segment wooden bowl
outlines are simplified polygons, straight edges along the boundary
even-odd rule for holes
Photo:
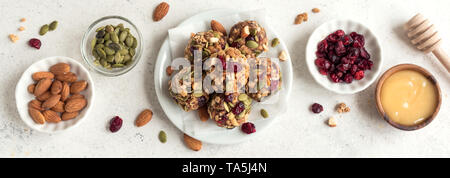
[[[439,85],[437,81],[430,72],[429,72],[425,69],[419,66],[412,64],[399,64],[389,69],[382,75],[377,84],[376,90],[375,93],[376,100],[376,104],[378,111],[383,118],[387,122],[394,127],[402,130],[409,131],[420,129],[428,125],[435,117],[438,114],[440,107],[442,99],[441,92]],[[434,84],[437,90],[439,98],[438,99],[438,103],[435,110],[433,114],[424,121],[419,124],[412,126],[407,126],[399,124],[393,121],[388,117],[383,108],[381,101],[381,89],[385,80],[395,73],[404,70],[413,70],[418,72],[422,74]]]

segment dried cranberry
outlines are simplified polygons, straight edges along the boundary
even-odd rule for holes
[[[202,107],[206,105],[207,101],[207,100],[205,96],[202,96],[197,99],[199,107]]]
[[[250,122],[245,122],[247,123],[242,124],[241,129],[242,131],[248,134],[250,134],[256,132],[256,129],[254,124]]]
[[[342,78],[344,74],[343,72],[339,71],[338,72],[337,70],[336,75],[338,78]]]
[[[318,51],[316,53],[316,57],[321,58],[327,57],[326,56],[326,54],[324,53],[322,53]]]
[[[111,119],[110,124],[110,128],[109,128],[111,132],[116,132],[121,128],[123,120],[118,116],[115,116],[115,117]]]
[[[233,42],[232,44],[231,42],[231,47],[238,48],[242,47],[241,46],[238,42]]]
[[[340,37],[335,34],[331,34],[327,36],[326,40],[329,42],[333,43],[337,42],[337,41],[339,38]]]
[[[317,114],[318,113],[322,112],[323,110],[323,106],[317,103],[314,103],[311,107],[312,112]]]
[[[39,39],[33,38],[29,40],[29,44],[32,48],[33,47],[37,49],[40,49],[41,45],[41,41]]]
[[[339,82],[339,78],[335,73],[331,73],[333,74],[330,74],[330,79],[331,77],[332,82],[337,83]]]
[[[244,111],[245,110],[245,106],[243,102],[239,102],[232,110],[233,114],[238,115]]]
[[[364,78],[364,71],[362,70],[360,70],[356,72],[354,76],[354,79],[358,80],[362,80],[360,79]]]
[[[351,44],[352,42],[353,44],[353,40],[351,36],[347,35],[345,35],[342,40],[344,45],[347,46]]]
[[[322,58],[319,58],[315,60],[315,65],[320,68],[325,68],[324,65],[325,67],[325,63],[326,59]]]
[[[339,64],[336,68],[340,71],[345,72],[350,68],[350,65],[348,64],[343,63]]]
[[[233,94],[226,94],[225,97],[225,101],[228,102],[232,102],[234,97]]]
[[[330,58],[329,56],[330,62],[335,63],[339,62],[339,57],[335,55],[332,55]]]
[[[373,62],[371,60],[367,60],[367,69],[370,70],[371,70],[373,66]]]
[[[364,59],[370,59],[370,56],[364,47],[363,46],[360,50],[360,56]]]
[[[335,49],[336,54],[339,56],[345,55],[346,51],[346,49],[342,41],[338,41],[337,44],[337,45]]]
[[[323,75],[327,75],[328,73],[329,72],[325,69],[321,68],[320,70],[319,68],[319,73]]]
[[[344,64],[349,64],[350,63],[350,59],[349,59],[345,57],[341,58],[341,61],[340,62]]]
[[[347,83],[352,83],[353,79],[353,76],[350,74],[346,74],[344,77],[344,81]]]
[[[322,40],[324,41],[319,42],[318,47],[317,47],[319,52],[323,52],[322,53],[327,51],[328,45],[327,41],[326,40]]]
[[[335,35],[339,37],[341,37],[345,35],[345,32],[342,30],[336,30],[338,31],[334,32]]]
[[[357,71],[358,70],[358,66],[355,64],[351,66],[350,70],[350,74],[354,75]]]
[[[246,37],[246,41],[255,41],[255,38],[252,36],[250,35]]]

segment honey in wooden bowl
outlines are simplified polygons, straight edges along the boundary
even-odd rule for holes
[[[386,120],[393,126],[403,130],[415,130],[423,127],[429,123],[434,118],[438,111],[440,106],[440,90],[438,85],[434,78],[424,69],[418,66],[409,64],[403,64],[394,67],[389,70],[383,75],[378,84],[376,93],[377,97],[377,106],[380,112]]]

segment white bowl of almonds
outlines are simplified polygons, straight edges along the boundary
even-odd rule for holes
[[[94,86],[91,77],[86,69],[77,61],[68,57],[56,56],[43,59],[31,65],[22,75],[17,84],[15,93],[17,109],[21,118],[27,125],[33,129],[41,132],[50,133],[60,132],[79,125],[88,115],[94,100]]]

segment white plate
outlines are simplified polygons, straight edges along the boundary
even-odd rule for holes
[[[73,59],[68,57],[59,56],[49,57],[36,62],[26,69],[19,80],[16,87],[15,93],[16,103],[19,114],[24,123],[33,129],[41,132],[50,133],[55,133],[60,132],[79,125],[82,121],[86,119],[93,104],[94,98],[94,86],[93,82],[89,73],[80,63]],[[78,80],[85,80],[88,82],[88,86],[85,91],[81,92],[87,100],[87,105],[80,113],[76,118],[68,121],[62,121],[58,123],[46,123],[42,125],[35,123],[29,115],[28,110],[28,102],[36,98],[33,94],[28,93],[27,88],[29,84],[35,83],[32,79],[32,74],[36,72],[43,71],[48,71],[50,67],[55,64],[61,62],[68,63],[71,67],[71,72],[75,73],[78,76]]]
[[[155,66],[155,79],[155,87],[158,99],[164,111],[167,116],[175,126],[185,133],[197,139],[207,143],[218,144],[233,144],[241,142],[253,137],[264,131],[266,129],[276,120],[281,119],[280,115],[284,113],[282,109],[279,110],[279,114],[272,114],[277,112],[276,107],[270,108],[270,104],[266,104],[254,102],[253,101],[252,110],[248,120],[256,125],[256,133],[250,134],[246,134],[241,131],[240,128],[228,129],[220,128],[211,120],[204,122],[200,121],[197,111],[185,112],[177,105],[169,95],[168,90],[168,84],[169,78],[166,74],[165,70],[171,63],[171,52],[168,38],[167,37],[160,49]],[[281,50],[285,50],[288,55],[287,61],[279,63],[283,77],[282,88],[278,93],[281,101],[288,101],[292,85],[292,66],[288,50],[281,38],[280,43],[276,48],[271,48],[267,56],[276,57]],[[219,9],[201,13],[187,19],[178,26],[182,26],[203,21],[208,22],[212,19],[229,15],[236,13],[239,13],[239,11],[228,9]],[[201,128],[197,128],[195,129],[215,130],[207,134],[196,134],[189,131],[194,128],[186,128],[186,124],[182,123],[188,120],[201,123]],[[259,110],[264,107],[272,115],[267,119],[262,119],[259,113]],[[269,26],[265,27],[269,40],[275,37],[279,38],[273,30]],[[206,31],[209,29],[205,29],[202,31]]]
[[[379,75],[383,60],[382,59],[382,51],[381,46],[376,37],[368,28],[360,23],[349,20],[333,20],[325,23],[319,26],[311,35],[308,41],[306,49],[306,62],[309,70],[315,81],[321,85],[325,88],[331,91],[341,94],[352,94],[356,93],[365,89],[373,83]],[[315,52],[317,51],[317,44],[324,39],[330,34],[334,32],[339,29],[343,29],[347,35],[348,33],[355,32],[364,35],[365,39],[365,47],[368,52],[371,56],[371,60],[372,60],[374,64],[372,70],[366,70],[364,78],[361,80],[354,80],[351,84],[343,83],[334,83],[326,76],[320,74],[317,67],[315,66],[314,61],[316,58]]]

